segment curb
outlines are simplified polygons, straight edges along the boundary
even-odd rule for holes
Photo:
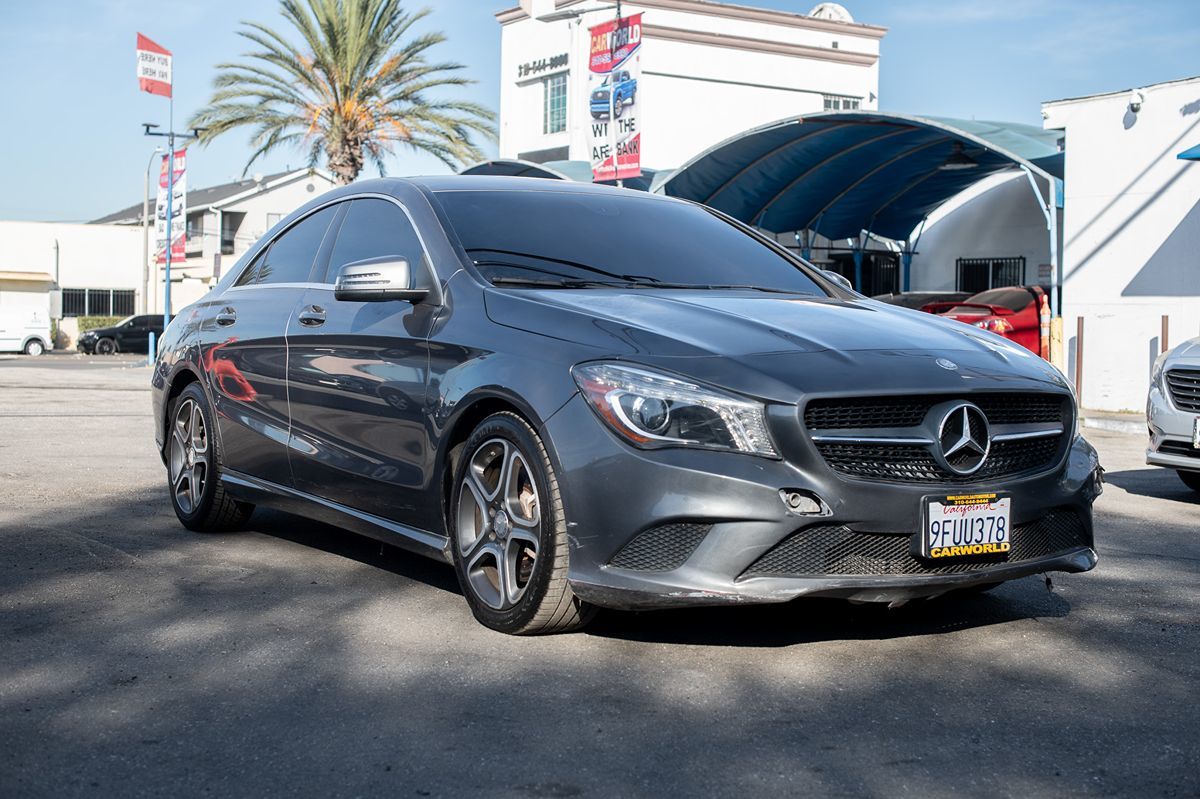
[[[1136,421],[1132,420],[1102,417],[1096,417],[1082,416],[1080,422],[1083,427],[1133,435],[1146,435],[1146,423],[1140,419]]]

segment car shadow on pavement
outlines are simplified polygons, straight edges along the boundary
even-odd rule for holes
[[[780,647],[839,640],[883,640],[932,635],[1029,619],[1066,617],[1071,611],[1071,603],[1059,593],[1048,592],[1039,576],[1011,582],[985,594],[953,593],[927,600],[916,600],[896,609],[880,604],[857,604],[835,599],[799,599],[784,604],[666,610],[632,613],[603,612],[586,631],[595,636],[643,642],[739,647]]]
[[[1183,484],[1173,470],[1157,467],[1106,472],[1104,476],[1105,482],[1117,486],[1130,494],[1177,501],[1195,505],[1200,503],[1200,493],[1193,491]]]
[[[260,533],[369,565],[441,590],[461,595],[460,587],[450,566],[385,543],[326,524],[280,511],[260,508],[256,510],[246,526],[248,530]]]

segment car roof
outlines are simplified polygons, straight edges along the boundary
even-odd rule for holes
[[[672,198],[650,194],[644,191],[639,191],[583,182],[545,178],[489,175],[448,175],[407,178],[403,180],[431,192],[462,191],[503,191],[575,193],[621,195],[670,202],[677,202]]]

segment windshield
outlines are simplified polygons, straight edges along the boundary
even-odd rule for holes
[[[128,316],[117,323],[114,327],[123,327],[128,325],[134,320],[135,316]]]
[[[697,205],[639,196],[559,191],[443,191],[435,194],[457,236],[486,279],[505,284],[555,285],[567,288],[588,288],[605,285],[625,285],[699,288],[742,287],[826,296],[816,281],[806,274],[800,262]]]

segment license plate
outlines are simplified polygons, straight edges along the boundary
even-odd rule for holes
[[[1005,556],[1011,550],[1011,497],[995,493],[976,493],[926,498],[922,542],[922,556],[935,560],[958,558]]]

